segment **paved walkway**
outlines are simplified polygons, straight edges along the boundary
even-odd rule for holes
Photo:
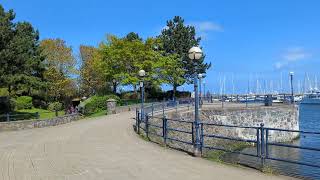
[[[192,157],[181,152],[163,148],[155,144],[147,142],[139,138],[134,132],[132,128],[133,120],[131,119],[135,113],[126,112],[121,114],[101,117],[88,120],[83,120],[60,126],[11,132],[0,132],[0,179],[5,180],[97,180],[103,180],[107,179],[114,180],[153,180],[158,179],[205,180],[209,179],[224,180],[277,179],[281,179],[285,178],[265,175],[257,171],[223,165]]]

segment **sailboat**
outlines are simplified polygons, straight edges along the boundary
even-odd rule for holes
[[[316,75],[315,78],[314,87],[312,88],[309,77],[307,75],[307,79],[310,85],[309,91],[308,91],[304,93],[304,97],[302,99],[301,104],[320,104],[320,92],[318,88],[318,84]]]

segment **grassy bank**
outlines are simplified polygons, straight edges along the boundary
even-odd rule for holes
[[[90,115],[86,116],[87,117],[92,118],[93,117],[97,117],[107,115],[107,110],[103,110],[99,111]]]
[[[27,109],[19,110],[13,113],[14,114],[22,113],[31,114],[36,114],[34,113],[38,112],[40,117],[38,118],[43,119],[47,119],[56,117],[56,116],[55,112],[49,111],[49,110],[34,108],[30,109]],[[65,112],[63,111],[58,111],[58,116],[61,116],[65,114]]]
[[[231,153],[229,152],[218,150],[209,150],[203,154],[203,158],[208,159],[208,160],[217,162],[226,163],[228,163],[223,160],[223,157]],[[235,143],[230,143],[224,144],[224,147],[222,147],[228,151],[239,152],[246,148],[254,146],[250,143],[242,142],[233,142]]]

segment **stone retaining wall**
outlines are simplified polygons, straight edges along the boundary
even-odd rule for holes
[[[259,127],[262,122],[266,128],[273,128],[293,130],[299,130],[299,113],[297,106],[287,105],[282,105],[278,106],[269,107],[261,106],[249,108],[224,108],[226,109],[218,108],[203,108],[200,112],[200,117],[202,122],[218,124],[225,125],[246,126],[253,127]],[[243,128],[230,128],[214,126],[205,126],[204,130],[208,133],[230,137],[234,137],[244,139],[255,140],[256,138],[257,131],[253,129]],[[268,137],[270,141],[283,142],[290,141],[296,138],[299,134],[282,131],[273,131],[269,131],[269,137]],[[195,114],[191,111],[184,112],[174,113],[168,114],[169,118],[176,118],[186,120],[193,120]]]
[[[260,106],[249,108],[224,108],[224,109],[213,107],[209,107],[203,108],[200,112],[202,122],[226,125],[246,126],[253,127],[259,127],[261,123],[264,123],[264,127],[284,129],[295,130],[299,130],[298,116],[299,116],[297,107],[284,105],[282,106],[278,106],[268,107]],[[250,140],[257,140],[257,129],[253,128],[231,128],[220,126],[213,126],[205,125],[203,128],[204,134],[216,135],[220,136]],[[297,133],[277,131],[269,131],[269,141],[282,142],[291,141],[298,137]],[[189,111],[183,111],[177,112],[173,111],[166,114],[167,118],[183,120],[193,122],[194,120],[194,116],[193,109]],[[223,139],[209,138],[205,138],[204,143],[208,146],[213,146],[221,148],[229,147],[231,143],[236,143],[238,142]],[[185,131],[190,132],[192,131],[192,124],[188,123],[172,121],[168,121],[168,127]],[[169,131],[168,136],[180,140],[188,142],[192,142],[192,134],[183,133],[181,132]],[[192,145],[180,143],[176,141],[167,141],[171,146],[190,152],[194,149]],[[151,118],[149,122],[160,127],[162,126],[162,118]],[[162,129],[150,127],[150,132],[162,135]],[[143,122],[141,127],[145,126]]]
[[[57,117],[51,119],[33,120],[12,121],[10,122],[0,122],[0,132],[5,131],[12,131],[26,129],[39,128],[51,126],[57,126],[57,125],[69,123],[73,121],[79,120],[82,117],[78,114],[71,114],[69,115],[68,115]]]
[[[224,110],[210,109],[203,109],[201,115],[202,119],[207,122],[219,124],[229,125],[244,126],[248,126],[259,127],[262,122],[266,128],[273,128],[293,130],[299,130],[299,112],[297,106],[287,105],[287,106],[265,107],[258,107],[250,109],[228,109]],[[281,131],[275,131],[271,130],[273,131],[269,131],[269,140],[272,141],[283,142],[290,141],[298,137],[298,133],[293,133]],[[237,128],[233,128],[231,135],[243,139],[249,139],[253,140],[256,139],[256,131],[248,129]]]

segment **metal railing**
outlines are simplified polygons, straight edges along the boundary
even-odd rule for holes
[[[294,149],[307,150],[313,153],[320,153],[320,148],[307,146],[299,144],[293,144],[290,142],[278,142],[272,139],[271,136],[276,134],[271,131],[278,131],[288,133],[295,133],[297,137],[304,137],[307,135],[319,135],[318,143],[320,146],[320,132],[316,132],[295,130],[283,129],[264,127],[263,122],[259,127],[251,126],[242,126],[221,124],[209,123],[201,120],[200,125],[200,144],[201,154],[205,150],[217,150],[235,154],[253,157],[260,161],[261,169],[265,167],[266,160],[271,161],[283,162],[293,164],[316,168],[320,168],[320,162],[310,162],[310,159],[306,159],[297,157],[292,159],[292,158],[285,157],[280,154],[279,157],[274,156],[270,151],[271,147],[274,146],[280,148],[287,148],[288,153]],[[150,138],[150,135],[160,137],[165,145],[168,145],[168,141],[173,141],[193,146],[197,145],[195,141],[195,124],[193,120],[175,119],[166,117],[165,113],[169,111],[177,111],[181,108],[185,108],[192,109],[192,101],[185,104],[176,104],[173,106],[169,106],[167,102],[164,103],[154,104],[146,108],[144,118],[143,118],[139,109],[136,109],[136,130],[139,135],[141,129],[144,131],[147,138]],[[232,149],[222,146],[218,143],[214,144],[210,143],[211,139],[237,142],[249,143],[252,151],[245,151],[242,149]],[[248,138],[242,138],[236,137],[227,133],[223,135],[219,134],[219,127],[221,131],[222,131],[235,132],[239,129],[245,129],[254,132],[255,135]],[[186,136],[192,136],[188,139],[182,139],[169,133],[172,132],[183,133]],[[174,122],[178,124],[174,127],[170,127],[170,122]],[[213,133],[209,129],[215,127],[218,131]],[[150,131],[151,127],[153,129],[158,129],[155,131]],[[252,152],[253,146],[255,150]]]
[[[39,113],[37,112],[33,113],[20,113],[14,114],[8,113],[1,115],[0,116],[0,122],[4,122],[5,121],[9,122],[10,121],[14,121],[26,119],[39,119],[40,117]]]
[[[305,131],[293,130],[284,129],[272,128],[264,128],[265,134],[265,150],[266,150],[264,155],[265,157],[265,159],[273,160],[274,161],[278,161],[296,164],[303,165],[311,167],[320,168],[320,163],[313,163],[302,161],[296,160],[292,160],[287,158],[277,157],[272,156],[269,152],[270,146],[274,146],[284,148],[294,149],[307,150],[311,152],[316,152],[320,153],[320,148],[310,147],[302,145],[297,145],[289,144],[274,142],[269,142],[269,135],[271,131],[276,131],[292,133],[298,133],[299,135],[299,137],[309,135],[317,136],[320,135],[320,132]]]
[[[0,114],[0,122],[5,122],[16,121],[23,120],[36,119],[40,119],[41,115],[46,114],[50,114],[54,113],[55,118],[56,117],[60,116],[59,111],[54,111],[56,112],[40,112],[42,113],[36,112],[32,113],[26,112],[20,112],[12,113]],[[64,111],[63,116],[65,113]]]

